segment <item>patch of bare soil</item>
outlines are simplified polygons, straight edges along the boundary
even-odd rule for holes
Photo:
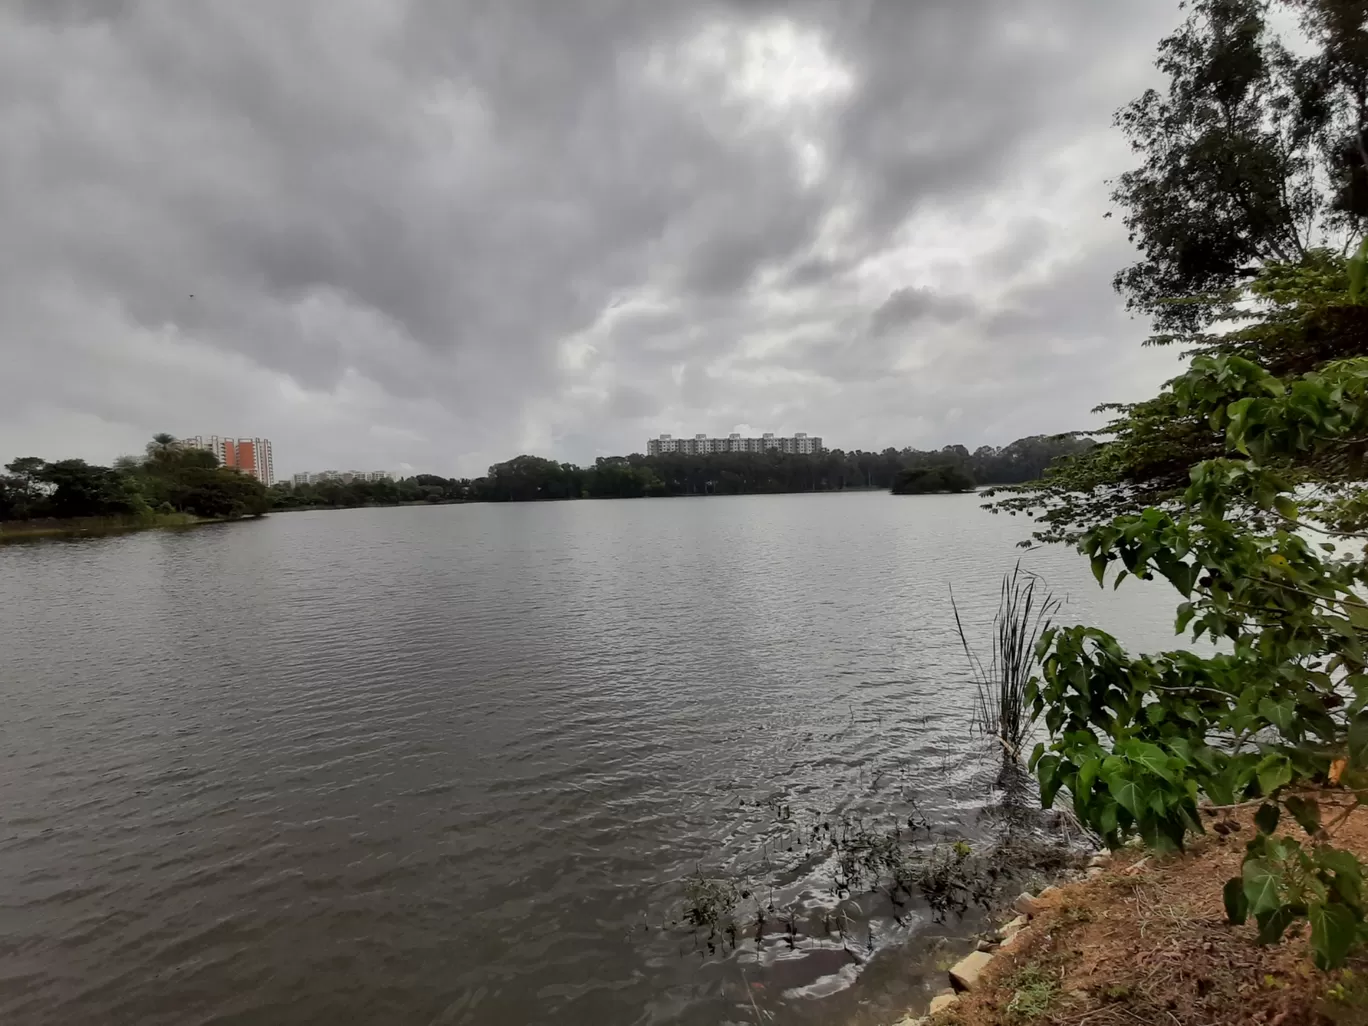
[[[1130,872],[1144,853],[1130,849],[1118,853],[1105,875],[1060,888],[1012,951],[999,952],[976,991],[928,1021],[936,1026],[985,1026],[1045,1024],[1052,1026],[1303,1026],[1368,1026],[1368,955],[1361,951],[1344,969],[1325,974],[1314,967],[1308,947],[1309,928],[1302,922],[1279,945],[1260,947],[1253,922],[1235,928],[1226,922],[1221,893],[1224,881],[1239,874],[1246,841],[1253,835],[1252,816],[1248,810],[1216,820],[1222,829],[1197,840],[1186,854],[1147,860]],[[1368,809],[1359,809],[1336,831],[1335,842],[1368,862]]]

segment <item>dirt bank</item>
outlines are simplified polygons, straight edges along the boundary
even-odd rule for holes
[[[1326,973],[1314,969],[1308,948],[1308,930],[1303,922],[1279,945],[1263,948],[1256,943],[1254,924],[1233,927],[1226,922],[1220,889],[1226,880],[1239,874],[1245,844],[1253,830],[1249,811],[1218,818],[1226,832],[1211,831],[1182,855],[1145,859],[1138,849],[1125,849],[1095,878],[1063,886],[1042,898],[1038,915],[1010,948],[997,953],[972,991],[925,1020],[928,1026],[986,1026],[1168,1024],[1183,1026],[1300,1026],[1304,1024],[1368,1024],[1368,954],[1362,951],[1342,970]],[[1359,808],[1336,833],[1336,842],[1368,862],[1368,809]]]

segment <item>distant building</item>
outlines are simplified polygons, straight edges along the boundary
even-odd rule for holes
[[[344,483],[349,483],[354,481],[371,482],[396,479],[394,473],[387,471],[373,471],[365,472],[356,470],[346,471],[329,470],[320,472],[307,472],[295,474],[294,479],[295,484],[313,484],[332,481]]]
[[[693,455],[703,455],[715,453],[740,452],[762,453],[772,449],[783,453],[798,454],[810,454],[822,452],[822,438],[801,432],[791,436],[778,437],[772,433],[766,433],[758,438],[745,438],[735,432],[724,438],[698,434],[691,438],[676,439],[665,433],[647,442],[647,454],[653,456],[665,453],[681,453]]]
[[[269,487],[274,483],[273,453],[271,442],[263,438],[240,438],[236,439],[214,435],[183,438],[178,441],[183,446],[213,452],[221,465],[235,468],[256,478]]]

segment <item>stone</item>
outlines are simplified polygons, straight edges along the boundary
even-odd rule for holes
[[[1030,931],[1024,928],[1016,931],[1004,938],[999,946],[999,950],[1004,951],[1008,951],[1017,947],[1025,937],[1027,937]]]
[[[1088,868],[1105,868],[1110,865],[1111,859],[1111,854],[1103,852],[1095,855],[1088,861]]]
[[[1023,915],[1019,915],[1003,925],[999,929],[997,934],[999,941],[1005,940],[1026,927],[1029,921],[1027,917]]]
[[[958,1000],[958,995],[952,992],[947,992],[938,995],[933,998],[929,1007],[929,1014],[933,1015],[955,1004]]]
[[[982,972],[992,962],[992,955],[974,950],[949,970],[949,976],[952,984],[958,991],[969,991],[974,989]]]
[[[1013,904],[1013,909],[1021,915],[1029,918],[1038,915],[1041,907],[1036,898],[1028,892],[1022,892],[1018,897]]]
[[[1106,870],[1104,867],[1096,866],[1088,869],[1086,875],[1088,879],[1095,879],[1105,874]]]
[[[996,945],[993,941],[986,939],[982,939],[977,942],[976,950],[982,952],[989,952],[993,951]]]
[[[1038,896],[1038,900],[1043,901],[1047,901],[1061,893],[1061,889],[1057,886],[1052,885],[1042,889]]]

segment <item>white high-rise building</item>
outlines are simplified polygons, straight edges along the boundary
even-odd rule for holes
[[[354,481],[373,482],[384,480],[395,480],[395,473],[388,471],[371,471],[367,472],[355,470],[349,471],[328,470],[320,472],[307,472],[295,474],[294,479],[296,484],[309,484],[332,481],[347,483]]]
[[[666,433],[647,441],[647,454],[680,453],[695,455],[731,452],[745,452],[762,453],[772,449],[783,453],[798,454],[815,454],[823,450],[821,437],[799,432],[792,436],[777,436],[773,433],[766,433],[758,438],[746,438],[737,433],[733,433],[726,437],[710,437],[700,433],[691,438],[676,439]]]

